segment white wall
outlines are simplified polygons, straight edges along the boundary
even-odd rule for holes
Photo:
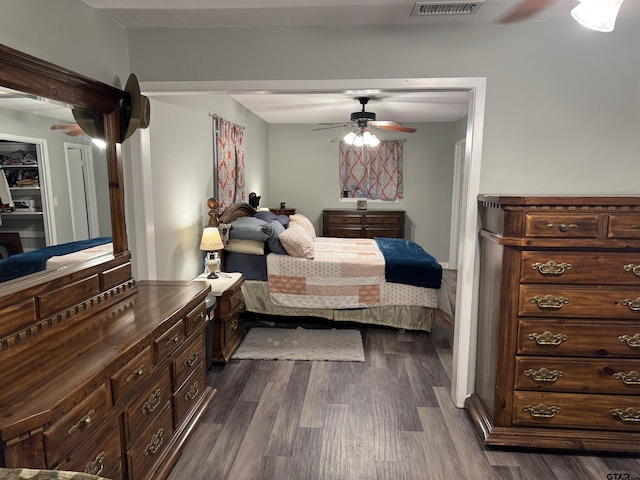
[[[418,132],[411,134],[393,134],[381,131],[376,132],[380,139],[403,139],[404,167],[404,198],[396,202],[368,202],[368,209],[398,209],[406,211],[406,237],[417,242],[441,262],[448,262],[454,148],[455,138],[455,123],[423,123],[406,125],[416,128]],[[271,180],[270,197],[273,201],[269,206],[276,207],[283,200],[290,207],[310,218],[318,232],[322,233],[322,210],[326,208],[355,208],[355,202],[347,203],[339,201],[338,154],[339,145],[337,141],[348,131],[339,129],[313,131],[318,125],[270,125],[270,137],[269,162]]]

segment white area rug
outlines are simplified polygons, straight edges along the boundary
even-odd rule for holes
[[[238,359],[271,360],[350,361],[365,362],[362,339],[360,331],[353,329],[306,329],[302,327],[292,328],[269,328],[255,327],[250,329],[242,343],[232,357]]]

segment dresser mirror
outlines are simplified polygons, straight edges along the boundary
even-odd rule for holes
[[[48,246],[66,244],[80,240],[111,237],[113,249],[103,248],[100,253],[111,258],[128,250],[125,227],[121,164],[115,139],[119,128],[120,104],[125,93],[121,90],[69,71],[4,46],[0,44],[0,156],[5,177],[11,177],[7,185],[15,208],[0,213],[0,234],[18,232],[25,252]],[[56,274],[49,269],[0,283],[0,295],[16,289],[16,284],[25,286],[35,285],[47,274],[47,279]],[[78,111],[85,117],[95,118],[98,125],[90,134],[105,141],[100,147],[77,123]],[[95,262],[95,258],[80,254],[69,260],[74,265],[52,266],[53,270],[81,269],[83,260]],[[30,183],[37,172],[38,179]]]

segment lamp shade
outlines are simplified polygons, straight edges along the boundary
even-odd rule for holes
[[[572,10],[571,14],[574,19],[584,26],[591,29],[603,32],[611,32],[614,28],[617,15],[623,0],[581,0],[581,3]]]
[[[224,247],[220,234],[218,227],[207,227],[203,230],[200,247],[200,250],[211,251],[221,250],[225,248]]]

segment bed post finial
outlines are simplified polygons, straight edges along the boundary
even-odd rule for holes
[[[207,202],[209,209],[208,216],[209,214],[209,220],[208,227],[218,227],[219,223],[218,214],[218,208],[219,202],[214,198],[209,198]]]

